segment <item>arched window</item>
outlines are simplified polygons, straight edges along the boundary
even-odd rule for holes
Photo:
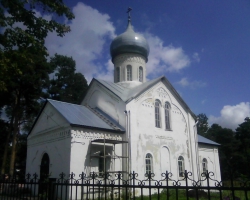
[[[116,71],[117,82],[120,82],[120,68],[118,67],[117,66]]]
[[[146,156],[145,160],[146,172],[148,174],[153,173],[153,159],[151,154],[149,153],[147,153]]]
[[[171,129],[170,122],[170,110],[171,108],[169,102],[165,102],[165,122],[166,130],[170,130]]]
[[[139,81],[142,82],[143,82],[143,69],[140,65],[139,70]]]
[[[202,172],[205,173],[206,173],[208,169],[207,166],[207,159],[205,158],[203,158],[202,163]]]
[[[155,126],[159,128],[161,127],[161,123],[160,110],[160,106],[161,104],[159,100],[156,100],[155,103]]]
[[[127,65],[127,81],[132,81],[132,66],[131,65]]]
[[[184,163],[184,158],[181,156],[179,156],[178,159],[178,167],[179,177],[184,177],[184,172],[185,168]]]
[[[48,154],[46,153],[44,153],[44,154],[41,161],[40,170],[40,181],[43,182],[49,178],[50,170],[49,171],[50,165],[50,159]],[[46,187],[42,186],[44,187],[39,187],[38,192],[40,194],[44,193],[46,191]]]
[[[46,180],[44,179],[48,178],[49,174],[49,170],[50,162],[49,155],[46,153],[45,153],[42,158],[41,162],[40,171],[40,179],[42,180]]]

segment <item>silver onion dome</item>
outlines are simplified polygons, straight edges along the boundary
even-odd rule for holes
[[[147,63],[149,51],[149,46],[146,40],[141,34],[135,33],[132,27],[130,20],[129,19],[127,28],[125,32],[115,38],[112,42],[110,46],[110,53],[113,61],[114,58],[118,55],[125,53],[136,53],[141,55],[145,57]]]

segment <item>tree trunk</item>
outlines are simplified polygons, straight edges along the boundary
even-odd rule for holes
[[[15,102],[13,106],[12,114],[13,122],[11,125],[12,135],[12,145],[11,150],[10,161],[9,172],[10,176],[13,176],[14,174],[15,166],[16,148],[17,136],[19,129],[19,124],[18,124],[20,120],[20,115],[22,115],[22,112],[20,106],[20,102],[21,98],[20,95],[20,91],[17,90],[16,93],[15,98]]]
[[[14,122],[12,141],[11,155],[10,158],[10,167],[9,172],[10,176],[13,176],[15,171],[14,172],[15,168],[15,164],[16,150],[16,145],[18,132],[19,128],[18,125],[19,127],[18,123],[19,121],[17,116],[16,115]]]

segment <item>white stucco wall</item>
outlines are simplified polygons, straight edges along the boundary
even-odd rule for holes
[[[122,171],[127,170],[131,172],[135,170],[139,175],[138,179],[144,179],[145,169],[145,157],[148,152],[153,156],[153,171],[155,175],[154,179],[162,179],[161,174],[167,170],[173,174],[172,178],[176,180],[180,178],[178,174],[178,157],[183,156],[186,170],[193,172],[193,179],[197,180],[200,174],[202,157],[206,157],[208,161],[208,169],[215,172],[215,178],[220,178],[219,160],[217,148],[204,146],[199,145],[199,154],[197,143],[197,134],[194,117],[179,98],[166,83],[160,82],[153,86],[136,98],[126,104],[113,94],[97,82],[94,82],[82,104],[87,104],[93,108],[98,107],[109,115],[127,130],[124,134],[80,127],[71,127],[63,117],[49,104],[44,110],[28,138],[27,172],[32,173],[40,171],[41,160],[44,153],[48,153],[51,161],[50,168],[51,177],[58,177],[59,173],[63,172],[67,174],[74,172],[77,176],[83,172],[87,174],[94,171],[98,173],[98,158],[91,158],[90,155],[98,155],[103,149],[103,144],[96,144],[90,145],[92,140],[102,138],[129,141],[130,149],[125,145],[116,145],[116,155],[121,156],[130,156],[129,169],[127,168],[128,164],[126,159],[117,158],[115,159],[107,159],[106,165],[107,171]],[[170,116],[171,126],[171,130],[166,130],[164,119],[164,106],[165,102],[169,102],[171,106]],[[161,114],[161,128],[155,127],[155,108],[154,103],[157,98],[162,104],[160,108]],[[114,146],[107,144],[106,153],[110,155],[114,155]],[[127,114],[123,113],[126,109]]]
[[[125,117],[124,112],[126,107],[124,102],[103,86],[100,84],[96,82],[94,82],[85,97],[82,103],[80,104],[84,105],[88,105],[93,108],[97,107],[106,113],[110,116],[118,123],[122,126],[125,127]]]
[[[161,179],[161,173],[167,170],[173,173],[173,178],[178,180],[178,157],[183,156],[185,164],[185,169],[188,171],[193,171],[193,167],[197,174],[197,169],[192,163],[192,158],[196,160],[196,154],[192,155],[195,151],[195,145],[193,144],[195,140],[195,133],[194,126],[195,122],[190,113],[185,110],[181,104],[163,83],[160,82],[128,104],[126,110],[129,111],[129,122],[130,126],[128,134],[131,136],[131,160],[131,170],[141,173],[139,179],[144,177],[145,169],[145,157],[148,152],[153,155],[153,169],[156,179]],[[171,130],[165,130],[164,104],[167,100],[171,106]],[[154,103],[156,99],[160,100],[162,104],[161,111],[161,128],[155,127],[155,110]]]
[[[220,165],[219,161],[218,146],[202,144],[199,144],[199,159],[200,173],[202,173],[202,161],[204,157],[207,161],[207,168],[208,172],[213,172],[213,175],[215,176],[211,176],[211,178],[217,180],[217,181],[221,181]]]
[[[26,172],[31,174],[36,173],[40,176],[40,167],[42,158],[45,153],[49,154],[50,162],[50,177],[58,177],[60,172],[69,173],[69,169],[70,151],[71,151],[70,144],[71,139],[70,130],[70,126],[64,118],[49,104],[47,104],[40,116],[35,126],[32,131],[29,135],[27,141],[27,151]]]

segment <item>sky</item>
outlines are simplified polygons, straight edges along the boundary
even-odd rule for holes
[[[63,38],[57,37],[55,33],[50,33],[46,40],[46,46],[51,57],[56,53],[73,57],[76,62],[77,71],[83,73],[89,83],[93,77],[113,81],[113,65],[110,59],[109,48],[110,44],[115,37],[125,31],[127,26],[127,16],[126,11],[129,6],[133,9],[131,13],[132,23],[135,31],[144,35],[150,45],[150,51],[147,65],[147,79],[150,80],[163,75],[168,79],[190,108],[196,114],[205,113],[209,119],[210,124],[217,123],[223,127],[234,129],[243,122],[246,117],[250,117],[250,45],[250,0],[194,0],[190,1],[178,0],[160,0],[156,1],[134,0],[121,1],[109,0],[80,1],[76,0],[64,0],[65,4],[72,9],[76,19],[69,21],[65,21],[71,28],[71,32],[66,34]],[[49,18],[51,16],[43,16]]]

